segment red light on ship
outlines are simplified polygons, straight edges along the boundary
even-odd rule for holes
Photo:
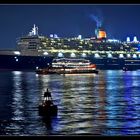
[[[95,64],[91,64],[90,63],[89,68],[96,68],[96,65]]]

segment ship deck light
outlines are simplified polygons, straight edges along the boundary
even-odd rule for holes
[[[133,58],[137,58],[137,55],[135,54],[133,54]]]
[[[119,58],[124,58],[123,54],[119,54]]]
[[[86,57],[86,53],[82,53],[82,57]]]
[[[75,53],[71,53],[70,57],[71,56],[72,57],[76,57]]]
[[[112,54],[109,53],[108,56],[108,58],[112,58]]]
[[[58,55],[58,57],[64,57],[63,53],[59,52]]]
[[[14,51],[14,54],[18,55],[22,54],[18,51]]]
[[[45,52],[42,54],[47,55],[48,55],[48,52]]]
[[[101,56],[97,53],[96,52],[94,56],[97,58],[99,58]]]
[[[126,56],[130,58],[132,56],[130,54],[126,54],[128,55]]]

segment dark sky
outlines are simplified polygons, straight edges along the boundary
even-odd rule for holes
[[[140,5],[119,5],[117,4],[113,5],[109,5],[81,4],[68,4],[60,5],[61,4],[54,5],[44,4],[36,5],[38,4],[30,5],[10,5],[0,5],[0,48],[16,48],[16,39],[21,36],[27,34],[35,23],[39,28],[39,34],[47,36],[51,34],[56,34],[60,37],[71,37],[78,36],[80,33],[84,37],[88,37],[95,36],[96,23],[91,17],[91,15],[98,16],[102,21],[103,19],[102,26],[106,30],[108,38],[113,38],[122,40],[126,40],[127,35],[132,40],[134,36],[137,36],[138,40],[140,40]]]

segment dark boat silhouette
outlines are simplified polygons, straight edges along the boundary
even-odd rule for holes
[[[56,116],[57,115],[57,111],[58,111],[57,105],[54,105],[53,102],[51,95],[51,92],[48,91],[48,88],[47,90],[44,94],[44,98],[42,102],[39,106],[38,109],[39,107],[39,115],[44,116]]]

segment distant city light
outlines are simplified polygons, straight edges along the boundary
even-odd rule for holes
[[[20,52],[18,51],[14,51],[14,54],[19,55],[20,55]]]

